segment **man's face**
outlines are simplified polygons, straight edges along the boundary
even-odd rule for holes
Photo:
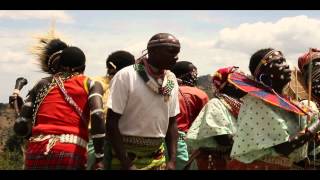
[[[171,46],[162,46],[160,47],[155,47],[155,48],[150,50],[149,56],[152,60],[153,61],[152,64],[153,65],[159,69],[163,70],[164,69],[170,69],[174,66],[178,59],[178,53],[180,52],[180,48]]]

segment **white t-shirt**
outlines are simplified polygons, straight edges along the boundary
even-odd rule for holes
[[[165,102],[164,97],[156,93],[149,88],[132,65],[119,70],[113,78],[111,82],[107,106],[115,112],[122,115],[119,121],[120,134],[131,136],[148,137],[165,137],[169,123],[169,117],[173,117],[179,114],[178,85],[176,79],[169,101]],[[151,80],[152,78],[148,75]]]

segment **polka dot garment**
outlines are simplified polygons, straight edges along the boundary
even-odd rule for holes
[[[187,134],[187,143],[192,149],[196,149],[200,147],[219,148],[216,142],[213,137],[215,136],[229,134],[234,134],[236,130],[236,120],[234,117],[225,106],[218,98],[212,98],[203,108],[193,123],[189,130]]]
[[[243,98],[243,102],[238,118],[238,129],[234,139],[234,143],[232,148],[231,157],[236,159],[244,163],[249,163],[259,159],[265,156],[279,156],[272,147],[274,146],[288,141],[289,137],[290,136],[295,134],[306,126],[306,121],[302,117],[299,124],[299,117],[292,113],[281,109],[252,96],[247,95]],[[290,154],[288,157],[294,161],[300,160],[307,156],[306,151],[307,145],[305,145]]]

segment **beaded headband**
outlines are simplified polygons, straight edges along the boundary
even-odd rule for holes
[[[266,54],[260,61],[254,72],[254,77],[257,77],[260,72],[262,64],[263,65],[265,65],[272,61],[277,60],[284,57],[283,56],[283,55],[281,51],[273,50],[272,50]]]
[[[64,50],[60,50],[54,53],[49,57],[48,64],[49,67],[52,65],[57,58],[57,56],[61,54],[63,51]]]
[[[162,46],[171,46],[175,47],[180,48],[180,45],[179,40],[176,39],[171,36],[167,37],[169,38],[164,39],[160,39],[152,40],[148,42],[147,48]]]

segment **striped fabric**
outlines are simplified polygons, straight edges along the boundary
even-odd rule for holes
[[[80,170],[84,169],[87,161],[87,156],[86,149],[77,145],[73,144],[68,144],[57,142],[53,148],[49,151],[48,155],[44,155],[46,144],[48,140],[40,142],[29,142],[25,158],[25,169],[30,170]]]

